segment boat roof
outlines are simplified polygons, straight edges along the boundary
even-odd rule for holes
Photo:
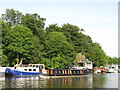
[[[77,61],[77,63],[82,63],[87,62],[88,63],[92,63],[90,60],[86,59],[83,60],[85,61]]]
[[[30,65],[45,65],[43,64],[27,64]]]
[[[17,65],[13,65],[18,67],[21,66],[34,66],[32,65],[38,66],[36,65],[41,66],[39,65],[44,66],[44,64],[15,64]]]

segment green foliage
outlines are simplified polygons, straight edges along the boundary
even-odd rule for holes
[[[2,57],[2,20],[0,18],[0,63],[1,65]]]
[[[75,54],[73,46],[67,41],[67,39],[63,33],[59,32],[52,32],[48,34],[46,38],[46,44],[45,46],[46,54],[45,58],[48,58],[51,62],[50,61],[51,65],[50,63],[51,66],[47,67],[50,68],[48,67],[56,68],[60,68],[68,66],[72,63],[73,63],[73,61]],[[54,67],[53,65],[54,62]]]
[[[8,59],[8,57],[4,54],[2,54],[2,59],[1,64],[4,64],[4,66],[9,66]]]
[[[19,58],[20,61],[23,57],[25,61],[25,59],[30,59],[31,57],[30,58],[31,51],[33,47],[32,42],[32,32],[27,27],[23,26],[17,26],[19,25],[12,27],[3,38],[5,38],[8,43],[4,45],[7,45],[3,48],[5,48],[4,54],[5,52],[6,54],[9,58],[11,63],[12,62],[17,62],[13,60],[15,60],[15,58]]]
[[[6,66],[10,66],[20,62],[20,60],[24,60],[24,63],[41,63],[45,64],[47,68],[56,68],[61,69],[73,64],[74,64],[76,53],[81,53],[85,55],[85,57],[92,61],[95,66],[103,66],[108,63],[109,64],[114,64],[119,63],[120,59],[120,58],[115,58],[117,57],[112,58],[106,55],[99,43],[93,43],[91,37],[82,33],[85,30],[74,25],[68,24],[70,23],[65,24],[60,27],[56,24],[52,24],[47,27],[44,30],[45,22],[46,18],[41,18],[40,15],[36,14],[29,14],[27,13],[24,15],[20,12],[16,10],[12,9],[6,9],[6,10],[5,14],[2,14],[0,22],[0,25],[2,25],[2,31],[0,34],[0,36],[2,32],[2,36],[0,39],[2,38],[2,45],[0,43],[0,49],[3,48],[0,52],[0,60],[2,59],[1,63],[5,65]]]
[[[112,58],[108,56],[108,64],[119,64],[119,60],[120,60],[119,58],[115,57]]]
[[[60,27],[56,24],[52,24],[47,27],[46,28],[46,33],[53,32],[60,32],[61,31],[61,27]]]
[[[44,50],[44,46],[41,44],[39,39],[37,35],[36,37],[35,34],[32,38],[33,49],[32,50],[32,54],[31,58],[32,56],[31,63],[41,63],[41,61],[44,57],[45,53]]]
[[[41,61],[44,57],[45,52],[44,51],[45,34],[44,27],[45,23],[44,23],[46,19],[45,18],[41,18],[40,15],[36,14],[37,13],[33,14],[28,14],[27,12],[27,14],[22,16],[21,23],[21,25],[23,25],[27,27],[31,30],[33,34],[32,41],[33,47],[32,51],[32,55],[31,58],[32,56],[31,63],[41,63]]]
[[[77,39],[75,37],[77,36],[80,30],[79,27],[78,27],[74,25],[68,24],[64,24],[62,27],[62,31],[67,38],[68,42],[73,43],[74,39]]]
[[[88,48],[89,43],[92,43],[92,41],[90,37],[86,35],[85,35],[82,33],[83,29],[81,29],[78,27],[74,25],[68,24],[64,24],[62,27],[62,31],[64,34],[65,35],[66,35],[68,42],[69,42],[73,45],[75,50],[77,53],[82,52],[82,53],[86,52],[87,46]]]
[[[33,31],[33,35],[36,35],[40,37],[41,33],[40,35],[41,31],[41,30],[45,29],[44,28],[45,23],[43,22],[47,19],[43,18],[41,18],[40,15],[36,14],[37,13],[33,14],[28,14],[27,12],[27,14],[22,16],[21,23],[23,25],[27,27]]]
[[[2,45],[0,45],[0,65],[2,62]]]
[[[6,9],[6,13],[4,14],[2,14],[2,19],[6,22],[11,26],[17,25],[20,24],[21,19],[22,15],[22,13],[16,10],[12,9]]]
[[[102,48],[99,43],[93,43],[91,39],[91,37],[89,37],[89,36],[82,33],[82,31],[84,31],[81,27],[81,29],[78,27],[74,25],[69,24],[65,24],[61,27],[60,27],[56,24],[51,24],[53,25],[48,25],[50,26],[46,28],[46,31],[47,33],[54,32],[58,31],[63,33],[66,37],[68,42],[72,45],[76,53],[82,52],[86,57],[87,58],[91,61],[93,62],[94,66],[104,66],[108,61],[109,60],[106,55],[102,49]]]
[[[103,50],[102,50],[100,45],[97,43],[93,43],[91,44],[90,44],[86,53],[85,54],[88,59],[89,57],[89,60],[91,60],[95,66],[102,66],[106,64],[107,62],[107,57]]]
[[[120,56],[118,59],[118,63],[120,66]]]

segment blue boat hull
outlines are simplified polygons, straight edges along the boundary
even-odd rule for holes
[[[5,74],[6,78],[8,76],[36,76],[42,73],[40,72],[25,72],[9,69],[11,68],[6,68]]]

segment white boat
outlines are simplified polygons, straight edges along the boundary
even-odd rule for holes
[[[26,64],[28,65],[24,64],[20,64],[22,65],[15,65],[14,68],[10,69],[12,68],[6,68],[5,72],[5,76],[36,76],[40,74],[46,74],[46,72],[44,64]]]
[[[118,73],[118,64],[109,64],[105,67],[109,70],[108,71],[107,73]]]
[[[95,71],[93,72],[95,73],[101,73],[101,70],[97,70]]]
[[[117,70],[110,68],[109,71],[111,73],[118,73],[118,70]]]
[[[84,59],[84,61],[77,61],[76,64],[77,65],[73,65],[69,66],[69,69],[75,69],[80,70],[87,69],[92,70],[93,69],[93,65],[92,62],[87,59]]]

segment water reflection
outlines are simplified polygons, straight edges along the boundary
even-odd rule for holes
[[[98,74],[93,76],[94,77],[93,80],[93,86],[94,84],[93,88],[104,88],[104,84],[106,83],[106,78],[103,73],[101,76],[101,74]]]
[[[0,73],[0,90],[4,87],[5,87],[5,78],[3,73]]]
[[[84,77],[80,77],[66,78],[59,78],[49,79],[49,81],[47,83],[47,87],[50,88],[91,88],[92,84],[92,77],[90,76],[86,77],[88,76]]]
[[[47,78],[31,77],[22,77],[16,78],[18,77],[10,78],[0,77],[0,89],[3,88],[118,88],[118,74],[100,74],[96,75],[91,75],[83,77],[73,77],[57,78],[50,78],[52,79]],[[120,80],[120,77],[119,78]]]
[[[47,78],[31,77],[22,77],[16,78],[18,77],[10,78],[6,78],[5,81],[5,88],[91,88],[92,84],[92,76],[86,76],[84,77],[73,77],[57,78],[50,78],[52,79]]]
[[[6,86],[5,84],[6,87],[4,88],[46,88],[46,79],[42,78],[44,79],[37,77],[20,77],[22,78],[18,77],[19,78],[13,77],[15,78],[6,78],[5,82]]]
[[[94,75],[93,78],[93,88],[118,88],[118,73],[108,73],[106,74],[102,74]]]

